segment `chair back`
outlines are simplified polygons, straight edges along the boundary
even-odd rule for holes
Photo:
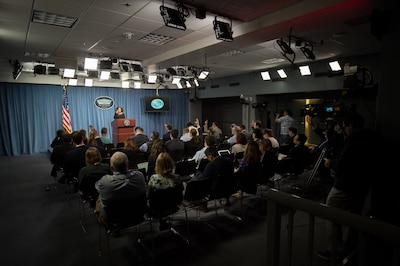
[[[107,214],[107,223],[109,227],[114,230],[117,229],[121,229],[129,227],[136,225],[140,223],[144,220],[144,215],[147,209],[147,200],[145,193],[139,197],[128,198],[120,199],[116,199],[107,201],[107,205],[105,210]]]
[[[231,173],[219,174],[217,175],[212,177],[211,193],[210,198],[213,199],[230,198],[228,197],[236,192],[237,192],[237,185],[233,172]]]
[[[209,197],[211,193],[212,189],[212,181],[213,181],[211,177],[208,178],[207,178],[196,180],[192,180],[188,182],[187,183],[186,189],[184,195],[184,200],[191,202],[195,201],[199,201]]]
[[[180,161],[176,163],[175,168],[175,174],[180,176],[181,178],[186,179],[186,178],[189,179],[190,177],[190,175],[194,174],[196,171],[196,164],[195,160],[189,160],[185,161]]]
[[[178,211],[179,207],[183,200],[183,192],[184,188],[182,183],[178,183],[173,187],[162,189],[157,189],[153,187],[149,189],[148,200],[149,204],[148,211],[147,211],[150,216],[156,218],[163,218],[168,216]]]
[[[261,162],[254,162],[249,165],[249,166],[242,170],[240,170],[235,173],[236,179],[238,183],[238,188],[242,191],[251,194],[256,194],[257,190],[258,181],[259,173],[261,165]]]
[[[184,149],[180,150],[176,150],[168,151],[169,154],[174,161],[175,163],[183,160],[184,158]]]

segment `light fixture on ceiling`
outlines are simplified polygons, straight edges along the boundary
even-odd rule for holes
[[[198,87],[199,85],[199,83],[197,79],[195,77],[194,82],[195,86]]]
[[[285,71],[283,70],[285,69],[281,69],[277,70],[277,72],[282,79],[285,78],[287,78],[287,75]]]
[[[75,69],[73,69],[65,68],[64,70],[63,77],[66,78],[73,78],[75,75]]]
[[[217,21],[217,16],[216,16],[213,22],[213,27],[215,32],[216,38],[216,39],[229,42],[233,41],[232,33],[233,34],[231,27],[232,29],[232,21],[229,23],[218,20]]]
[[[299,66],[299,69],[302,76],[312,75],[311,74],[310,67],[307,65],[303,66]]]
[[[185,83],[187,88],[191,88],[192,86],[189,80],[188,81],[187,79]]]
[[[79,80],[75,79],[71,78],[71,80],[70,78],[68,84],[71,86],[76,86],[78,81]]]
[[[85,86],[88,87],[92,87],[93,85],[93,79],[87,78],[85,80]]]
[[[98,66],[98,59],[96,58],[85,58],[84,67],[84,69],[89,70],[97,70]]]
[[[210,72],[206,70],[202,70],[199,75],[198,78],[198,79],[203,80],[207,78]]]
[[[129,88],[130,86],[130,82],[128,81],[122,81],[122,88]]]
[[[261,71],[261,76],[263,80],[271,80],[271,78],[269,72],[270,71],[263,71],[262,73]]]
[[[112,72],[108,71],[101,71],[100,76],[100,80],[108,80],[110,77],[110,73]]]
[[[186,7],[180,4],[177,4],[178,8],[179,9],[174,9],[164,6],[164,0],[162,4],[160,7],[160,12],[166,26],[182,30],[186,30],[185,19],[186,21],[185,16],[188,16],[189,12]]]
[[[309,43],[305,43],[305,45],[299,49],[303,52],[303,53],[306,58],[308,59],[315,60],[316,57],[315,56],[313,52],[313,44]]]
[[[157,75],[155,74],[149,74],[147,82],[152,84],[156,83],[157,79]]]
[[[296,56],[296,54],[295,53],[290,46],[291,46],[291,42],[292,34],[291,36],[292,28],[290,28],[289,38],[289,42],[287,43],[281,38],[276,41],[279,46],[280,47],[282,56],[284,56],[293,66]],[[290,55],[291,57],[287,56]]]
[[[23,65],[17,60],[15,60],[13,66],[13,79],[16,80],[18,79],[22,71],[23,67]]]
[[[340,65],[338,61],[331,61],[333,62],[329,62],[329,65],[332,71],[338,71],[342,70]]]
[[[136,89],[140,89],[141,87],[141,82],[136,81],[133,83],[133,87]]]
[[[177,76],[173,76],[172,81],[171,83],[176,85],[181,83],[180,82],[181,77]]]

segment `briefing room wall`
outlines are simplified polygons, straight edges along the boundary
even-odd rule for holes
[[[241,94],[250,95],[277,94],[303,92],[341,90],[343,89],[343,83],[346,77],[343,75],[330,77],[324,76],[316,77],[312,76],[300,76],[298,69],[291,69],[288,65],[285,69],[289,77],[279,81],[262,81],[260,73],[262,70],[255,72],[223,78],[210,79],[200,84],[200,88],[196,92],[198,98],[233,97]],[[353,65],[357,65],[367,69],[372,74],[373,82],[379,81],[380,71],[380,54],[373,54],[371,55],[351,57],[339,60],[342,66],[346,63]],[[328,61],[319,61],[310,63],[312,73],[320,73],[328,71]],[[276,71],[275,68],[269,71]]]

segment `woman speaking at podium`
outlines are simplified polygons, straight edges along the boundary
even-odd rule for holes
[[[115,110],[114,119],[125,118],[125,116],[123,108],[120,106],[118,106]]]

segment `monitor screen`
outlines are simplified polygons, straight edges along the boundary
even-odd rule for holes
[[[145,96],[144,99],[145,112],[165,112],[170,111],[170,97],[168,96]]]
[[[325,112],[329,112],[327,113],[333,112],[333,107],[332,106],[329,106],[325,107]]]

